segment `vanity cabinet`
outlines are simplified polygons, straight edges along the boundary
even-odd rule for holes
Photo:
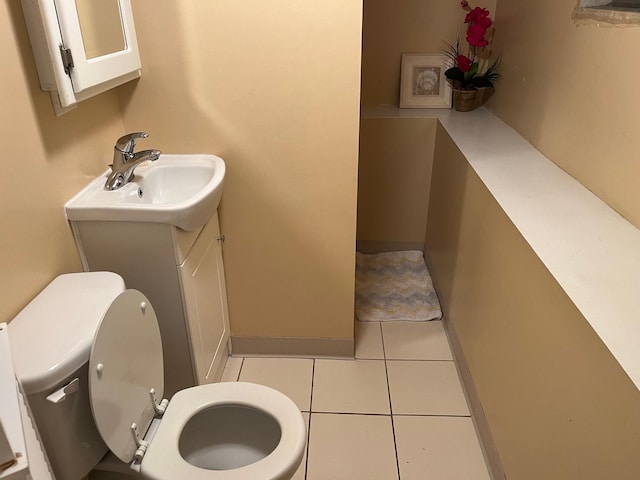
[[[209,383],[219,380],[228,354],[229,324],[221,241],[217,212],[204,226],[193,231],[185,231],[172,225],[157,223],[106,221],[70,221],[85,271],[111,271],[120,274],[124,279],[127,287],[139,290],[149,298],[157,315],[162,339],[165,371],[165,397],[170,398],[176,391],[195,385]]]
[[[199,236],[182,264],[177,265],[180,276],[181,290],[191,343],[193,367],[197,383],[202,384],[212,382],[219,367],[223,367],[224,359],[227,355],[226,342],[229,337],[224,268],[222,259],[221,238],[217,218],[210,221]],[[184,231],[177,230],[179,236]],[[219,353],[225,353],[224,357],[220,357]]]
[[[59,115],[72,108],[78,102],[139,77],[141,65],[130,0],[22,0],[23,10],[42,90],[50,92],[55,113]]]

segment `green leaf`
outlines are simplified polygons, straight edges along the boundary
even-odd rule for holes
[[[489,66],[487,70],[483,76],[487,81],[491,82],[495,82],[499,81],[503,76],[497,71],[501,64],[502,58],[500,54],[493,63]]]
[[[455,46],[445,41],[442,42],[448,47],[446,49],[442,49],[441,52],[444,54],[455,63],[456,58],[458,54],[459,48],[459,42],[457,41]]]
[[[465,81],[469,81],[477,75],[479,67],[478,62],[471,63],[471,67],[469,71],[464,74]]]

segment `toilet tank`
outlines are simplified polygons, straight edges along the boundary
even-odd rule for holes
[[[108,450],[96,429],[91,411],[88,389],[88,360],[95,332],[103,316],[113,301],[126,287],[120,275],[108,272],[88,272],[61,275],[52,282],[21,311],[8,325],[16,376],[21,384],[33,420],[36,426],[52,470],[58,480],[79,480],[89,473]]]

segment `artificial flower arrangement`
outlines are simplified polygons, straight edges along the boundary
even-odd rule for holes
[[[454,89],[463,90],[475,90],[487,87],[494,87],[494,83],[502,77],[498,70],[500,63],[500,57],[496,58],[490,65],[487,59],[491,52],[486,49],[493,32],[493,22],[489,17],[489,10],[479,7],[471,8],[466,0],[461,0],[461,6],[467,13],[463,22],[467,25],[466,35],[467,49],[463,51],[458,37],[455,46],[447,43],[448,49],[443,52],[453,61],[453,66],[445,71],[445,76]],[[482,74],[481,62],[488,66]]]

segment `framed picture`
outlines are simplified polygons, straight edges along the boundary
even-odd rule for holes
[[[400,97],[400,108],[450,108],[452,104],[452,90],[445,77],[444,73],[450,66],[450,60],[446,55],[436,54],[402,54]]]

